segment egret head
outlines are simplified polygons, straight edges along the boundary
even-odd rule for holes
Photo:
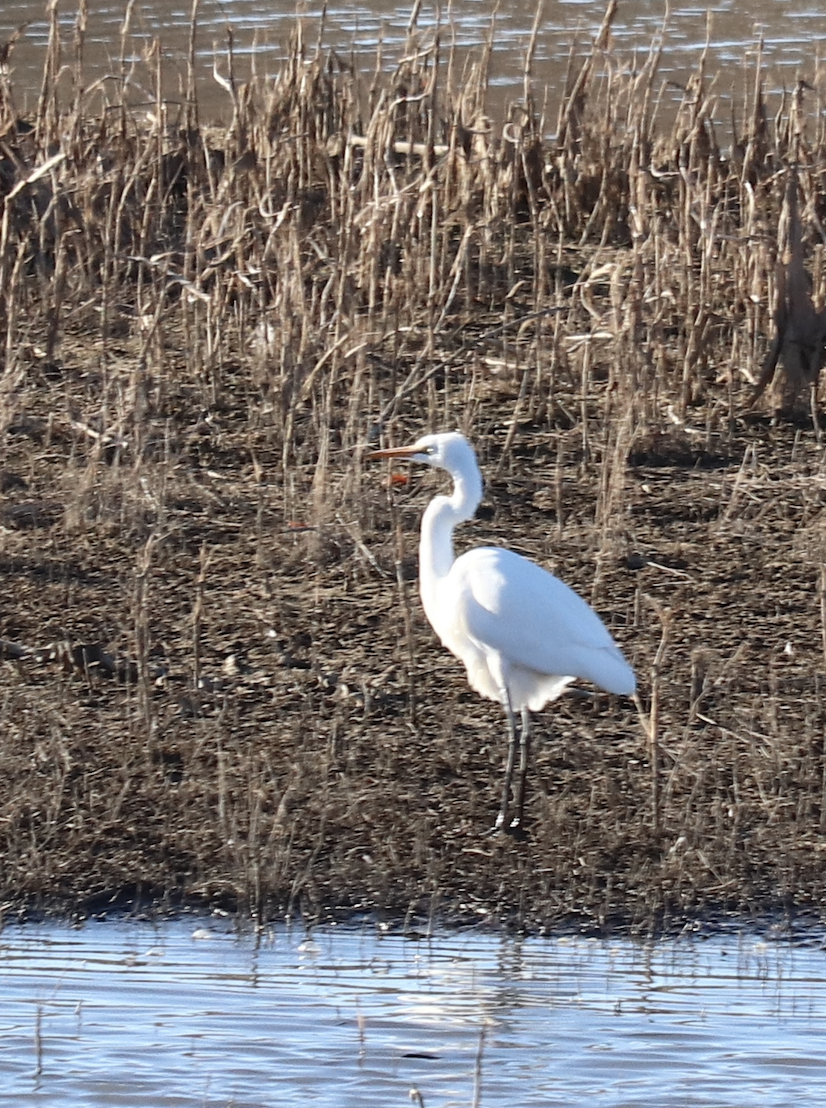
[[[407,447],[392,448],[375,451],[367,456],[372,459],[389,458],[403,459],[443,469],[454,475],[477,472],[478,468],[474,451],[467,440],[459,431],[426,435]]]

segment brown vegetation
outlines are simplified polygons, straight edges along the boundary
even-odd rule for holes
[[[19,119],[9,79],[2,77],[0,160],[0,591],[0,895],[8,909],[101,910],[130,903],[223,905],[257,914],[379,912],[552,925],[572,916],[595,926],[654,926],[723,911],[818,910],[826,891],[826,781],[824,463],[817,396],[796,424],[749,408],[773,333],[784,264],[777,233],[793,173],[801,257],[820,288],[826,135],[820,94],[802,90],[768,119],[758,64],[746,109],[735,104],[731,151],[723,152],[715,86],[700,63],[671,123],[664,122],[655,48],[640,71],[627,74],[608,51],[608,25],[583,69],[572,73],[553,139],[536,109],[527,65],[524,94],[499,127],[486,115],[486,51],[461,74],[437,42],[412,37],[406,62],[365,89],[338,56],[305,52],[299,32],[282,76],[243,84],[221,68],[233,119],[222,131],[200,121],[191,67],[181,106],[163,100],[160,50],[144,62],[158,92],[152,106],[129,107],[112,81],[84,88],[81,41],[61,45],[55,18],[36,117]],[[638,671],[645,714],[609,697],[568,698],[538,719],[529,840],[485,836],[496,810],[504,749],[499,706],[479,701],[425,624],[415,591],[415,531],[438,476],[401,484],[361,464],[365,446],[457,425],[476,442],[488,483],[486,509],[462,539],[507,543],[549,565],[596,606]]]

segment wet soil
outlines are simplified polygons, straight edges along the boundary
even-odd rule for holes
[[[818,909],[824,895],[826,765],[823,690],[824,454],[813,429],[752,418],[710,443],[684,432],[641,440],[627,467],[622,531],[606,545],[593,521],[599,467],[582,464],[581,431],[524,422],[500,467],[514,387],[492,385],[477,422],[479,455],[488,479],[480,518],[462,529],[458,546],[501,542],[540,560],[592,601],[635,666],[646,712],[656,700],[657,770],[645,721],[624,697],[568,695],[537,717],[526,839],[489,834],[498,806],[506,737],[499,707],[470,692],[461,666],[440,647],[424,618],[416,590],[416,532],[423,505],[444,480],[435,474],[391,481],[383,465],[363,469],[350,451],[331,451],[322,512],[312,498],[314,467],[298,467],[284,481],[271,427],[255,408],[249,382],[239,369],[234,407],[183,389],[149,421],[160,445],[138,467],[115,445],[90,468],[88,452],[100,449],[63,414],[99,385],[83,343],[67,344],[60,374],[32,373],[5,441],[0,559],[2,638],[0,893],[5,911],[105,912],[116,908],[197,906],[317,919],[368,911],[392,918],[488,920],[541,928],[572,920],[593,928],[676,926],[705,915]],[[24,658],[8,657],[11,643],[38,649]]]

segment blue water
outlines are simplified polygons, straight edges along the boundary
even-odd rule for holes
[[[78,930],[53,925],[6,928],[0,937],[0,1105],[157,1106],[404,1106],[415,1089],[427,1108],[452,1105],[519,1106],[779,1106],[821,1103],[826,1087],[826,955],[818,943],[768,942],[748,934],[672,940],[646,944],[568,939],[517,940],[478,933],[445,933],[418,942],[374,929],[324,929],[309,940],[300,932],[277,929],[259,939],[238,936],[221,920],[162,924],[91,923]]]

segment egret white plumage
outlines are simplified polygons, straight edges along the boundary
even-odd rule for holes
[[[428,434],[410,446],[373,451],[369,457],[403,459],[445,470],[454,479],[451,496],[438,495],[428,504],[422,519],[419,552],[420,596],[429,622],[444,645],[465,665],[470,686],[479,694],[504,705],[509,739],[501,807],[495,826],[507,832],[519,831],[523,824],[530,735],[530,714],[560,696],[568,684],[580,677],[613,694],[633,695],[636,688],[635,675],[599,617],[576,592],[531,560],[501,547],[478,547],[454,558],[453,529],[474,516],[482,497],[483,484],[474,449],[461,433]],[[511,820],[511,786],[518,743],[521,752],[515,818]]]

